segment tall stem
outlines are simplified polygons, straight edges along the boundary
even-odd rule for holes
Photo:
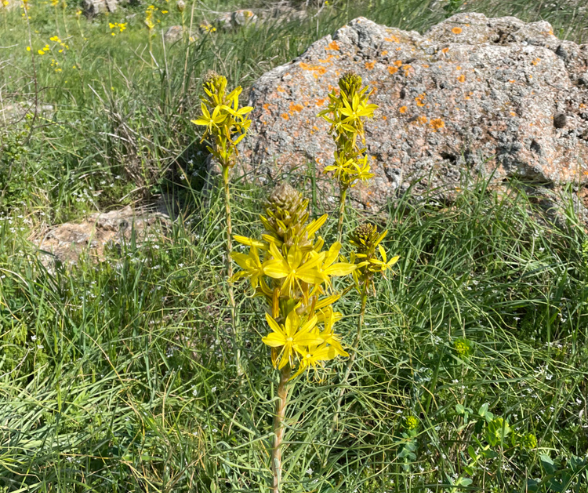
[[[278,400],[276,403],[276,407],[273,426],[274,438],[271,459],[271,466],[273,477],[271,493],[280,493],[282,466],[281,446],[284,434],[283,423],[285,416],[285,412],[287,400],[287,386],[291,373],[290,365],[288,364],[280,371],[280,380],[278,388]]]
[[[352,367],[356,358],[357,352],[361,339],[367,301],[367,291],[368,283],[366,282],[363,287],[363,290],[361,296],[361,307],[357,326],[357,330],[350,357],[347,363],[346,368],[339,393],[334,420],[334,424],[336,425],[338,420],[338,416],[340,412],[344,391],[345,393],[345,386],[349,377]]]
[[[223,166],[223,180],[225,199],[226,225],[226,262],[227,274],[229,281],[233,275],[233,269],[231,257],[232,247],[232,231],[231,212],[230,197],[229,176],[230,166]],[[228,282],[228,289],[231,320],[231,326],[235,337],[237,373],[241,374],[240,342],[236,320],[236,307],[232,282]]]
[[[343,221],[345,213],[345,205],[347,190],[348,187],[345,185],[341,185],[340,192],[339,212],[338,225],[338,241],[341,242],[342,237]]]

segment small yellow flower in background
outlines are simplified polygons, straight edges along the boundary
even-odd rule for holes
[[[162,10],[161,13],[164,14],[168,14],[168,11],[166,10]]]
[[[121,33],[126,29],[127,23],[109,23],[109,27],[111,31],[115,31],[116,32],[111,32],[111,35],[114,36],[117,34],[116,30],[118,30],[118,33]]]
[[[27,45],[26,50],[30,52],[31,51],[31,47],[29,45],[28,47]]]
[[[212,24],[206,23],[201,23],[199,26],[201,30],[207,33],[211,33],[216,32],[216,28],[211,25]]]

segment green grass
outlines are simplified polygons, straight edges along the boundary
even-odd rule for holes
[[[361,13],[378,22],[421,31],[444,17],[443,9],[430,10],[430,1],[339,2],[307,21],[201,36],[189,48],[181,42],[164,48],[156,37],[151,60],[140,6],[110,16],[80,23],[83,39],[71,4],[58,18],[59,34],[51,4],[33,3],[30,22],[33,54],[57,34],[70,47],[30,59],[27,25],[16,10],[0,22],[0,79],[2,102],[33,101],[53,105],[56,111],[29,117],[15,126],[0,128],[0,492],[269,492],[269,445],[277,379],[260,337],[266,333],[261,304],[240,285],[236,289],[243,339],[244,377],[237,376],[223,268],[223,205],[219,192],[203,193],[203,159],[197,129],[188,121],[196,115],[202,74],[213,67],[246,88],[263,72],[300,54],[311,43]],[[332,428],[344,359],[331,364],[323,374],[297,380],[288,406],[285,459],[285,492],[514,491],[541,491],[588,491],[587,469],[574,456],[586,458],[588,379],[588,239],[571,206],[558,228],[541,217],[521,186],[508,198],[472,179],[450,207],[406,197],[388,208],[386,249],[401,255],[395,275],[380,281],[367,309],[366,326],[336,429]],[[181,211],[168,233],[143,245],[132,240],[99,263],[85,257],[75,266],[46,270],[29,236],[42,227],[131,203],[149,202],[163,192]],[[481,0],[465,7],[492,15],[516,15],[526,20],[548,19],[561,37],[583,41],[586,13],[571,5],[553,6],[544,2]],[[467,472],[469,445],[479,454],[489,437],[475,426],[485,405],[519,434],[534,433],[539,445],[529,450],[511,446],[510,440],[491,446],[474,471]],[[266,190],[236,183],[233,231],[254,237],[262,232],[257,219]],[[337,304],[346,317],[338,325],[347,346],[353,341],[360,297],[351,293]],[[215,12],[252,3],[197,2],[194,24]],[[171,13],[160,16],[164,27],[180,22],[172,4],[159,3]],[[321,232],[328,243],[336,237],[335,214]],[[454,343],[469,340],[473,354],[460,358]],[[112,38],[108,22],[128,22],[127,30]],[[351,210],[344,229],[348,232],[363,218]],[[473,479],[467,487],[451,489],[457,478]],[[405,421],[408,416],[418,417],[418,428],[408,430]],[[312,214],[322,215],[320,190]]]

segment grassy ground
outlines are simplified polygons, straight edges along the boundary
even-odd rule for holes
[[[53,106],[54,112],[34,112],[16,125],[0,127],[0,492],[182,492],[269,491],[269,447],[276,378],[260,336],[266,333],[259,302],[237,287],[240,323],[244,334],[244,377],[237,376],[223,270],[223,203],[214,191],[210,203],[202,193],[202,155],[197,130],[189,121],[197,112],[201,74],[212,67],[247,88],[261,73],[296,56],[312,42],[360,14],[385,24],[422,31],[442,18],[460,2],[392,1],[334,2],[306,21],[201,35],[192,44],[163,45],[157,34],[150,54],[143,7],[133,7],[90,21],[76,15],[78,5],[57,6],[32,0],[28,22],[17,7],[0,21],[0,105],[24,101]],[[336,428],[333,424],[343,359],[318,376],[297,380],[288,409],[285,458],[285,492],[483,491],[588,491],[587,483],[588,237],[570,210],[565,228],[559,229],[529,213],[533,206],[523,193],[501,196],[472,181],[452,207],[438,208],[407,198],[389,208],[387,249],[402,255],[394,276],[382,280],[369,303],[365,331]],[[132,241],[100,263],[82,259],[76,267],[47,272],[28,238],[46,225],[83,217],[89,212],[151,201],[163,192],[179,203],[182,211],[168,235],[139,246]],[[580,3],[468,1],[465,9],[552,22],[559,37],[585,42],[586,12]],[[257,235],[262,231],[257,218],[265,191],[236,183],[234,232]],[[263,6],[259,3],[205,1],[187,5],[186,23],[196,25],[234,7]],[[353,341],[359,298],[351,294],[337,306],[346,315],[339,328],[347,345]],[[156,3],[157,32],[182,20],[172,4]],[[514,433],[538,439],[524,447],[511,445]],[[322,232],[327,242],[335,238],[335,213]],[[362,219],[352,212],[347,219],[346,232]],[[464,340],[470,349],[467,355],[457,351]]]

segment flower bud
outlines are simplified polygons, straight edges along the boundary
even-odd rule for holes
[[[183,12],[185,11],[186,5],[184,1],[182,0],[178,0],[176,4],[177,9],[179,12]]]

